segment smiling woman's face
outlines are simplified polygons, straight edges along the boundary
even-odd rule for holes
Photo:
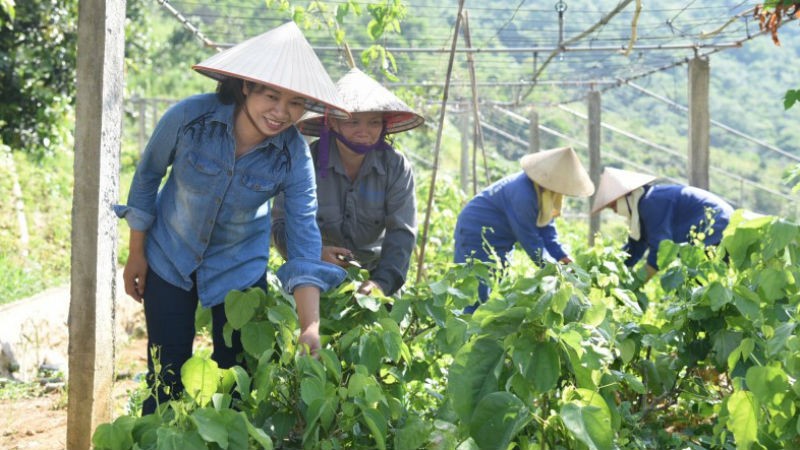
[[[247,82],[243,84],[242,91],[245,97],[242,107],[257,131],[265,137],[275,136],[288,128],[300,119],[305,110],[305,99],[291,92],[269,86]]]

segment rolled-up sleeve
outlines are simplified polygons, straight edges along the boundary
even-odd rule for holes
[[[410,259],[416,240],[416,210],[415,183],[412,168],[404,157],[402,163],[397,169],[397,177],[389,183],[386,199],[386,234],[383,240],[380,257],[377,265],[370,274],[370,278],[379,284],[383,292],[387,295],[393,295],[405,282],[410,263]]]
[[[178,104],[167,111],[159,121],[148,143],[143,152],[132,181],[126,205],[114,205],[113,209],[118,217],[126,219],[131,229],[142,231],[149,229],[155,219],[156,199],[161,182],[174,159],[176,149],[178,132],[183,122],[183,108]]]
[[[276,273],[284,288],[288,293],[292,294],[295,288],[303,286],[315,286],[324,292],[339,285],[344,279],[347,273],[344,269],[332,264],[318,260],[300,257],[293,258],[280,267]]]

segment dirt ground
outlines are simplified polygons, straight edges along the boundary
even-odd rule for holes
[[[60,450],[66,448],[67,422],[66,394],[63,389],[57,389],[40,397],[14,401],[0,400],[0,450]],[[130,393],[139,385],[133,378],[146,370],[146,338],[136,338],[128,342],[117,355],[116,365],[119,376],[113,391],[114,411],[112,420],[120,415],[125,414],[125,407],[130,399]]]

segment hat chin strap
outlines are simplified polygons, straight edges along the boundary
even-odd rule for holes
[[[320,131],[320,137],[318,147],[319,168],[320,176],[324,179],[327,175],[327,171],[329,162],[330,146],[330,140],[332,136],[357,154],[363,155],[376,150],[391,150],[391,146],[386,141],[386,127],[384,126],[376,143],[368,145],[364,144],[354,143],[348,140],[344,136],[329,128],[325,123]]]

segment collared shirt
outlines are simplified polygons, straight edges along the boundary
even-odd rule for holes
[[[690,241],[690,234],[692,227],[705,233],[704,244],[715,245],[721,241],[723,231],[728,224],[733,210],[732,206],[717,196],[709,192],[695,187],[678,185],[655,185],[648,188],[638,204],[641,227],[641,238],[637,241],[629,239],[624,249],[631,255],[626,261],[627,265],[631,266],[641,259],[645,251],[649,249],[647,261],[650,266],[657,269],[657,255],[660,242],[667,239],[677,243],[685,243]],[[705,231],[710,221],[706,214],[708,208],[714,220],[712,233]]]
[[[455,232],[455,262],[465,262],[470,256],[488,262],[491,251],[484,246],[486,242],[503,262],[517,241],[533,261],[541,264],[544,250],[557,261],[567,256],[558,240],[556,229],[553,221],[542,227],[536,225],[539,207],[534,184],[523,171],[507,176],[491,185],[469,201],[459,215]]]
[[[280,191],[287,197],[288,244],[289,262],[277,272],[289,293],[299,284],[312,284],[324,291],[340,282],[345,273],[340,268],[320,262],[320,235],[315,221],[316,203],[313,169],[307,145],[295,127],[269,138],[236,159],[233,129],[235,106],[220,104],[215,94],[204,94],[187,98],[170,108],[159,121],[137,167],[131,186],[127,205],[114,205],[117,215],[126,219],[132,230],[146,231],[145,251],[149,267],[171,284],[189,290],[193,284],[191,276],[195,272],[199,298],[203,306],[209,307],[222,303],[229,290],[247,288],[266,273],[269,251],[270,219],[270,199]],[[159,187],[170,166],[171,170],[163,188]]]
[[[337,246],[350,249],[358,261],[370,271],[370,279],[378,283],[385,294],[390,295],[397,291],[405,282],[416,235],[416,211],[414,178],[410,163],[402,154],[393,149],[372,151],[366,154],[361,167],[354,181],[348,178],[335,142],[332,138],[327,176],[317,178],[317,193],[319,204],[317,219],[324,245]],[[284,199],[280,196],[274,200],[273,223],[273,242],[282,253],[285,246],[284,236],[289,227],[284,218]],[[316,141],[311,147],[312,158],[318,166],[318,150]]]

